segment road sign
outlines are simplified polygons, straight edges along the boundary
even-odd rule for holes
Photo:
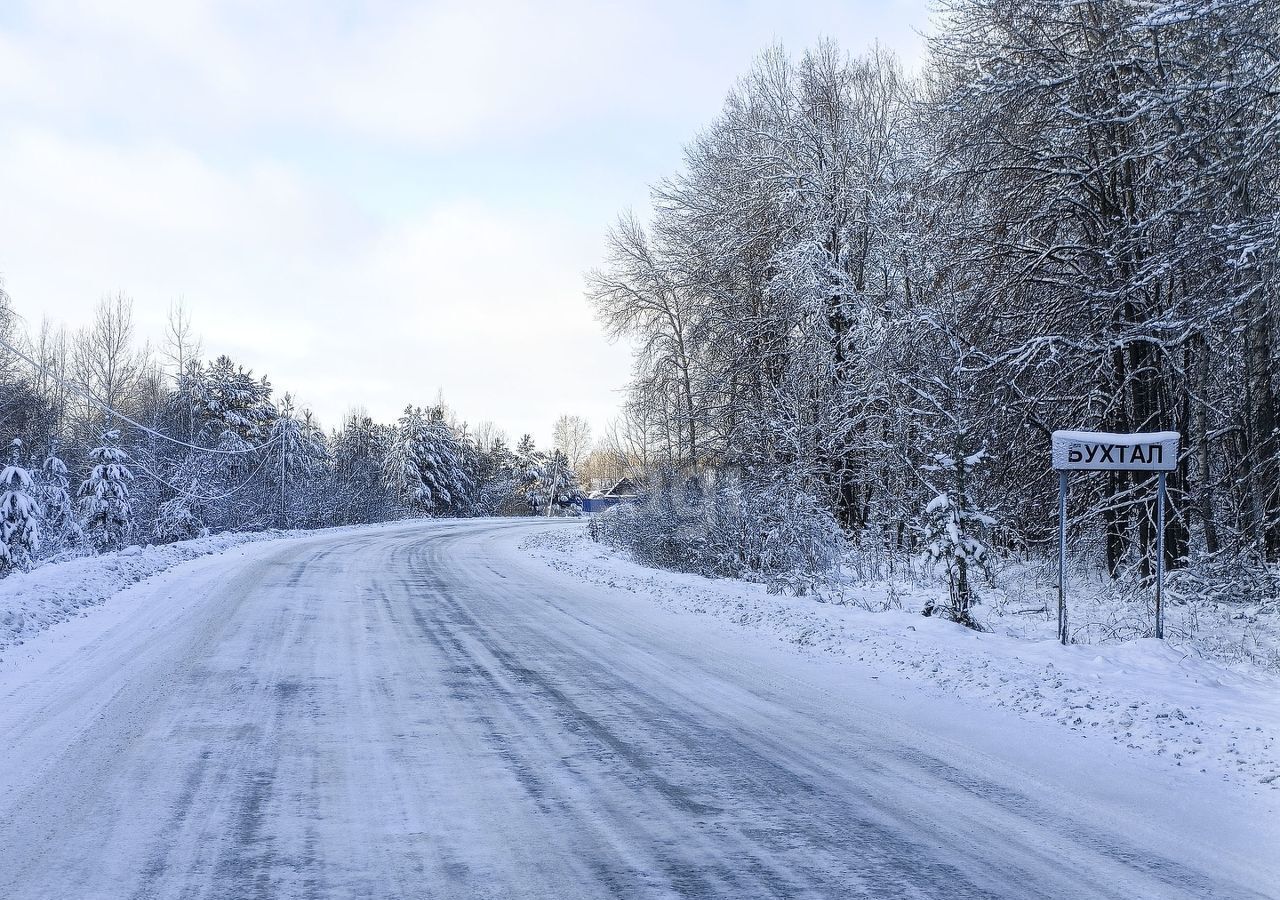
[[[1062,644],[1068,644],[1065,582],[1066,542],[1066,505],[1069,471],[1133,471],[1157,473],[1157,519],[1155,637],[1163,640],[1163,597],[1166,473],[1177,468],[1180,437],[1179,432],[1163,432],[1128,434],[1115,434],[1099,432],[1055,431],[1052,435],[1052,465],[1059,473],[1059,525],[1058,634]]]
[[[1176,432],[1161,432],[1124,435],[1096,432],[1056,431],[1052,435],[1053,468],[1058,471],[1079,470],[1170,471],[1176,468],[1180,435]]]

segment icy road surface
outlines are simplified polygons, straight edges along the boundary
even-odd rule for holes
[[[1264,797],[1061,741],[1059,733],[1003,714],[922,700],[894,682],[852,675],[835,660],[811,658],[697,615],[666,612],[629,593],[581,587],[514,549],[530,528],[575,526],[510,522],[435,522],[254,544],[185,565],[127,590],[104,606],[8,652],[0,669],[0,898],[37,898],[894,897],[1243,898],[1278,894],[1275,823]]]

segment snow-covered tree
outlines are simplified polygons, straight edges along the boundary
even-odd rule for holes
[[[91,466],[88,477],[80,486],[83,528],[94,548],[100,552],[121,548],[126,545],[134,527],[133,514],[128,483],[134,478],[127,464],[129,457],[118,445],[120,432],[111,429],[103,435],[101,445],[90,450],[88,455]]]
[[[231,449],[258,445],[265,441],[277,413],[271,401],[272,387],[265,377],[259,378],[224,355],[205,366],[194,360],[180,381],[178,395],[190,404],[196,436],[207,446],[217,445]]]
[[[156,508],[157,520],[163,507],[165,523],[153,522],[165,534],[186,536],[191,529],[233,530],[263,527],[279,517],[279,482],[269,477],[267,462],[259,448],[268,441],[277,414],[269,382],[224,355],[207,364],[192,358],[176,377],[174,389],[162,406],[168,430],[199,448],[176,451],[160,446],[154,459],[140,446],[135,461],[144,474],[157,470],[165,472],[164,481],[178,489],[179,497],[166,487]],[[212,454],[198,447],[221,451]]]
[[[541,510],[543,515],[551,515],[554,510],[572,510],[581,506],[582,494],[576,475],[565,454],[558,450],[553,450],[549,455],[535,449],[532,438],[526,434],[517,448],[514,470],[518,490],[533,511]]]
[[[298,516],[307,522],[311,500],[319,500],[314,495],[314,480],[320,473],[327,458],[324,436],[315,426],[309,414],[298,414],[294,407],[292,396],[286,392],[270,430],[271,449],[267,459],[269,473],[279,493],[277,516],[279,527],[289,528]]]
[[[383,476],[389,488],[400,501],[409,507],[415,504],[431,503],[430,491],[423,482],[418,462],[420,453],[419,445],[425,425],[422,409],[415,407],[406,407],[398,422],[395,435],[383,462]]]
[[[195,502],[187,496],[180,495],[161,502],[152,531],[154,538],[160,542],[169,542],[194,539],[208,534],[208,530],[194,506]]]
[[[460,439],[445,421],[442,408],[435,408],[429,416],[428,424],[421,447],[420,466],[423,482],[431,492],[435,513],[440,514],[465,515],[468,511],[468,499],[473,486],[473,480]]]
[[[542,473],[548,505],[548,515],[552,507],[569,511],[580,510],[582,498],[582,494],[577,475],[568,457],[557,448],[544,463]]]
[[[925,467],[926,472],[935,477],[940,485],[938,492],[926,506],[921,531],[923,546],[922,556],[927,563],[940,565],[946,573],[949,590],[949,606],[940,612],[955,621],[976,628],[971,611],[979,599],[972,583],[976,572],[990,577],[989,560],[990,552],[982,537],[994,523],[994,519],[975,506],[971,493],[973,474],[987,456],[983,450],[965,457],[936,456],[932,465]],[[925,610],[926,615],[932,614],[936,608],[930,603]]]
[[[39,504],[41,523],[41,541],[45,554],[56,554],[83,541],[83,532],[74,510],[71,494],[71,484],[68,468],[60,457],[58,448],[55,442],[36,474],[35,496]]]
[[[383,465],[388,456],[395,430],[392,426],[376,424],[368,415],[354,412],[333,435],[330,472],[333,483],[330,493],[330,502],[335,524],[381,521],[394,514],[395,498],[383,477]]]
[[[583,416],[565,414],[558,417],[553,427],[553,436],[555,449],[563,453],[572,469],[577,471],[591,449],[591,425]]]
[[[398,423],[395,435],[383,464],[384,477],[391,490],[409,508],[432,514],[452,511],[452,505],[470,489],[470,479],[462,467],[457,439],[437,410],[427,412],[418,407],[407,407]]]
[[[518,484],[516,469],[516,457],[507,446],[504,437],[497,436],[487,442],[487,446],[480,448],[477,461],[476,476],[476,512],[480,515],[497,515],[512,508],[512,504],[516,499]]]
[[[30,471],[21,464],[22,441],[16,438],[11,445],[11,461],[0,473],[0,571],[28,568],[40,547],[39,506],[33,495],[35,482]]]

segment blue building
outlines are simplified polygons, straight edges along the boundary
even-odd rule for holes
[[[582,511],[588,514],[602,511],[623,502],[633,501],[637,496],[633,482],[628,478],[623,478],[614,485],[607,491],[582,499]]]

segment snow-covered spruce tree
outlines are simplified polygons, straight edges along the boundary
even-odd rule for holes
[[[90,450],[88,455],[91,466],[88,478],[81,484],[78,494],[81,498],[83,528],[93,547],[100,552],[118,549],[126,545],[134,526],[128,483],[134,478],[127,465],[128,455],[118,446],[119,432],[111,429],[103,435],[101,445]]]
[[[11,445],[11,461],[0,473],[0,572],[29,567],[40,545],[38,504],[33,496],[34,482],[31,472],[21,464],[22,441],[15,439]]]
[[[68,468],[61,458],[55,441],[36,475],[35,496],[40,509],[42,550],[45,555],[53,555],[81,542],[84,536],[73,507]]]
[[[168,481],[178,493],[159,503],[151,531],[153,538],[161,542],[187,540],[207,535],[211,530],[211,520],[215,528],[226,522],[219,508],[225,508],[226,499],[216,500],[226,490],[222,473],[223,462],[206,452],[194,451],[185,455],[176,465]]]
[[[980,627],[972,617],[971,609],[980,600],[973,586],[973,577],[978,572],[990,577],[988,548],[981,537],[995,520],[975,506],[970,491],[973,473],[987,456],[984,450],[964,457],[937,454],[933,464],[924,467],[926,473],[937,477],[939,493],[926,505],[921,530],[924,547],[922,555],[927,564],[941,565],[946,572],[949,589],[949,607],[939,610],[930,602],[924,610],[925,616],[938,612],[952,620],[972,628]]]
[[[530,435],[525,435],[517,447],[515,457],[515,478],[519,493],[528,502],[531,513],[549,516],[555,511],[574,511],[580,509],[582,494],[576,475],[564,453],[556,449],[549,454],[537,450]]]
[[[197,438],[207,445],[232,446],[255,446],[262,443],[277,413],[271,401],[272,387],[265,377],[255,378],[253,372],[236,364],[225,354],[206,366],[192,365],[180,384],[179,395],[190,404]]]
[[[484,493],[484,476],[483,455],[475,440],[463,422],[457,429],[450,429],[456,454],[458,471],[460,478],[460,489],[454,493],[450,509],[452,515],[463,517],[483,515],[482,497]]]
[[[276,486],[268,481],[266,461],[257,450],[267,440],[276,416],[271,384],[224,355],[206,365],[193,360],[178,378],[175,392],[168,398],[164,416],[185,440],[224,452],[216,455],[195,451],[182,460],[175,460],[168,481],[185,486],[192,479],[200,483],[199,494],[219,498],[216,502],[191,503],[191,508],[212,531],[262,528],[276,520],[279,511],[278,494],[270,489]],[[245,485],[260,475],[258,484]]]

